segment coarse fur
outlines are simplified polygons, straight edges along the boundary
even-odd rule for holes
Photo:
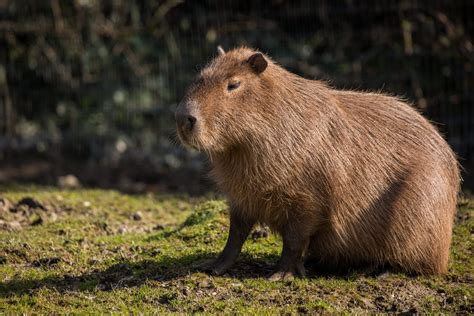
[[[434,274],[446,272],[460,178],[458,163],[450,147],[431,124],[403,100],[385,94],[337,90],[320,81],[306,79],[289,72],[258,51],[243,47],[227,52],[223,51],[202,70],[188,91],[177,112],[191,114],[198,120],[190,133],[178,125],[178,134],[184,143],[207,153],[212,163],[211,175],[220,190],[226,194],[231,206],[231,228],[228,244],[219,258],[208,266],[221,274],[231,266],[254,223],[264,223],[283,236],[283,252],[277,270],[277,279],[288,274],[304,274],[301,261],[309,256],[323,266],[347,268],[365,266],[391,266],[411,273]]]

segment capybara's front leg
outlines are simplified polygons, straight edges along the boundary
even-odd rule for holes
[[[215,275],[223,275],[234,263],[241,251],[243,244],[247,238],[255,222],[254,220],[243,217],[239,211],[235,209],[230,209],[230,228],[228,238],[225,247],[218,257],[214,260],[208,261],[198,267],[204,270],[208,271]]]
[[[275,281],[292,279],[296,276],[301,277],[306,277],[303,258],[309,243],[309,238],[303,229],[289,225],[282,231],[283,243],[283,248],[281,256],[277,265],[276,271],[269,277],[270,280]]]

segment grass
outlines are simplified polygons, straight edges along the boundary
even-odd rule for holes
[[[474,201],[464,200],[460,205],[454,234],[450,270],[446,276],[422,277],[411,277],[401,274],[371,276],[356,272],[341,276],[318,275],[317,271],[311,271],[308,278],[285,282],[268,282],[265,277],[276,263],[282,242],[274,236],[250,238],[246,243],[242,254],[235,267],[226,276],[214,277],[197,271],[194,267],[196,262],[215,256],[224,245],[228,226],[226,202],[208,197],[196,198],[168,195],[126,195],[115,191],[95,190],[60,191],[54,188],[27,186],[0,187],[0,197],[10,203],[10,209],[0,207],[0,273],[0,313],[149,313],[241,313],[255,314],[342,312],[389,312],[474,313],[473,292],[473,277],[474,267],[472,235],[474,231]],[[16,206],[24,197],[30,197],[41,206]]]

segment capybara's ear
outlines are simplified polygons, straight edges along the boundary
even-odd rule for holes
[[[253,71],[257,74],[259,74],[263,72],[267,67],[268,64],[263,55],[264,54],[258,53],[256,53],[254,54],[248,58],[247,62],[251,67]]]
[[[217,51],[220,56],[225,55],[225,51],[224,50],[222,47],[223,46],[218,45],[220,46],[217,46]]]

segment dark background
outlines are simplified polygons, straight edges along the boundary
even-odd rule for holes
[[[464,168],[464,189],[473,189],[474,155],[474,74],[474,0],[396,1],[352,1],[348,0],[302,1],[271,0],[267,1],[166,1],[30,0],[0,0],[0,183],[23,181],[56,184],[60,175],[73,174],[85,185],[120,188],[127,191],[176,190],[198,193],[212,188],[205,177],[206,162],[199,154],[183,150],[175,140],[173,112],[186,86],[201,67],[213,57],[219,44],[227,49],[244,44],[261,49],[285,67],[305,77],[329,80],[337,88],[384,91],[406,97],[440,129],[458,155]]]

